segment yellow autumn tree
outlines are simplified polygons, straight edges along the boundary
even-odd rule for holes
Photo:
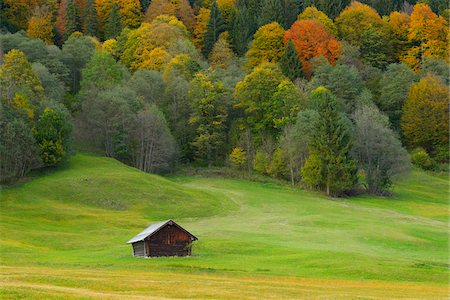
[[[135,69],[143,69],[161,71],[164,67],[171,59],[171,55],[162,47],[158,47],[151,50],[146,49],[135,58],[137,58],[135,62],[133,62],[132,67]]]
[[[370,28],[379,29],[382,27],[383,22],[380,16],[373,8],[369,6],[356,1],[354,1],[342,11],[340,15],[335,20],[338,31],[341,38],[355,45],[360,46],[362,42],[362,37]]]
[[[394,50],[397,58],[399,58],[404,55],[409,43],[408,36],[410,25],[410,16],[403,12],[392,12],[388,18],[388,23],[391,32]]]
[[[218,67],[225,68],[234,60],[235,56],[234,52],[232,51],[231,46],[228,40],[229,35],[228,32],[221,33],[210,54],[209,55],[209,60],[211,67],[215,68]]]
[[[143,19],[143,15],[141,9],[141,5],[139,0],[95,0],[95,5],[97,12],[97,17],[99,29],[100,33],[104,33],[107,20],[110,15],[112,9],[114,5],[118,5],[121,23],[125,26],[132,28],[137,28],[141,23]]]
[[[278,23],[274,22],[263,26],[258,29],[254,36],[253,42],[251,44],[250,48],[246,54],[247,58],[247,67],[250,69],[264,62],[271,62],[275,63],[278,62],[283,54],[285,48],[284,43],[284,39],[285,31]]]
[[[49,10],[46,6],[41,7],[36,7],[34,10],[33,15],[30,19],[28,23],[27,33],[28,37],[40,39],[49,45],[53,45],[54,41],[53,27],[52,20],[52,16]]]
[[[428,75],[419,82],[411,86],[408,97],[403,108],[403,115],[401,121],[401,125],[405,139],[409,147],[413,148],[418,147],[422,147],[430,154],[436,157],[440,160],[448,160],[449,126],[448,127],[449,115],[449,106],[448,87],[436,77],[432,75]]]
[[[191,43],[186,27],[176,17],[172,16],[161,15],[154,20],[150,24],[146,22],[142,23],[140,27],[135,30],[131,30],[128,34],[124,48],[123,46],[124,51],[119,59],[127,66],[134,70],[141,68],[149,68],[148,66],[151,62],[146,62],[149,57],[158,57],[158,61],[157,65],[166,61],[167,57],[166,53],[170,55],[169,58],[179,53],[170,53],[170,49],[173,45],[175,41],[183,40],[187,43]],[[162,48],[153,52],[151,51],[158,47]],[[194,46],[190,44],[192,48]]]
[[[423,57],[437,58],[449,61],[448,44],[448,22],[444,17],[436,15],[428,5],[419,3],[414,6],[414,8],[410,18],[410,26],[408,36],[409,42],[416,44],[408,50],[408,53],[403,57],[403,61],[417,71]]]
[[[325,27],[328,32],[329,33],[335,36],[337,36],[337,29],[335,25],[331,19],[324,13],[313,6],[309,6],[311,7],[308,7],[298,16],[298,20],[316,20],[322,23]]]
[[[236,0],[216,0],[218,7],[222,14],[222,16],[227,24],[230,22],[231,16],[232,11],[235,6],[236,2]]]
[[[189,30],[192,30],[194,25],[195,19],[194,13],[190,5],[188,0],[153,0],[149,6],[146,13],[145,17],[145,21],[151,22],[157,17],[161,15],[165,15],[174,16],[181,20]]]

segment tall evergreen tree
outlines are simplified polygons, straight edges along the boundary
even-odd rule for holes
[[[312,93],[311,99],[313,108],[318,112],[319,116],[316,126],[313,130],[309,146],[309,150],[310,154],[302,170],[303,179],[306,184],[313,188],[326,191],[326,195],[339,196],[352,189],[357,181],[357,167],[355,162],[350,156],[350,152],[353,140],[351,133],[351,122],[340,109],[339,104],[335,96],[324,87],[320,87]]]
[[[290,28],[295,21],[297,21],[297,18],[299,14],[303,9],[302,0],[283,0],[284,16],[284,24],[285,28]]]
[[[120,18],[119,6],[115,3],[112,7],[106,23],[105,32],[105,38],[108,39],[114,38],[118,36],[121,32],[122,30],[122,26]]]
[[[77,31],[81,31],[81,26],[80,13],[79,8],[75,0],[67,0],[66,5],[66,24],[65,39],[67,39],[73,33]]]
[[[97,36],[98,32],[97,13],[97,11],[95,5],[95,0],[87,0],[86,4],[85,17],[84,32],[86,35],[93,36]]]
[[[209,20],[207,25],[207,29],[204,38],[204,43],[203,54],[207,57],[212,50],[215,44],[219,37],[220,33],[224,32],[226,29],[225,23],[220,10],[217,5],[216,1],[213,1],[211,8]]]
[[[277,22],[279,24],[283,26],[285,26],[285,18],[284,13],[283,0],[263,0],[262,3],[261,13],[259,17],[259,26],[262,26],[273,22]]]
[[[261,13],[259,16],[258,24],[261,26],[274,22],[276,22],[284,27],[285,23],[283,3],[282,4],[283,0],[263,0],[262,2]]]
[[[303,70],[302,63],[298,56],[294,45],[292,41],[293,40],[289,40],[285,50],[280,60],[279,64],[282,71],[284,75],[291,79],[292,81],[303,76]]]
[[[243,55],[247,51],[248,45],[251,40],[253,34],[250,22],[251,22],[251,19],[249,11],[245,6],[239,7],[241,8],[236,7],[232,12],[230,28],[230,38],[234,51],[239,55]]]

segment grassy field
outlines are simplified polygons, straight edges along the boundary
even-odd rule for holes
[[[416,171],[396,186],[394,198],[379,198],[364,196],[348,199],[328,199],[320,194],[268,184],[217,178],[191,177],[164,178],[143,173],[111,159],[79,154],[60,170],[37,176],[25,183],[2,189],[0,205],[0,298],[66,299],[71,298],[143,299],[154,298],[265,299],[295,298],[358,299],[388,298],[429,299],[447,299],[449,278],[448,235],[448,179]],[[200,238],[193,247],[194,256],[187,258],[138,259],[131,257],[131,247],[124,243],[150,223],[172,217]]]

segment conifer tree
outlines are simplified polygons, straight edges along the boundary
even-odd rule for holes
[[[215,44],[219,37],[220,33],[225,32],[226,28],[224,20],[218,7],[216,1],[214,1],[211,7],[210,15],[208,23],[206,32],[204,36],[204,43],[203,54],[207,57],[213,48]]]
[[[65,39],[67,39],[73,33],[77,31],[81,31],[81,27],[80,14],[79,8],[75,0],[67,0],[66,3],[66,22]]]
[[[306,184],[313,188],[325,191],[328,196],[339,196],[352,189],[357,181],[357,167],[355,162],[350,156],[350,152],[353,140],[351,133],[351,122],[340,109],[339,104],[335,96],[324,87],[318,87],[312,94],[311,99],[313,108],[318,112],[319,116],[315,127],[313,130],[309,146],[309,150],[310,154],[302,170],[303,180]]]
[[[250,13],[247,7],[242,6],[240,7],[236,7],[232,12],[230,30],[230,38],[234,51],[239,55],[243,55],[247,51],[249,42],[250,42],[253,34],[252,23],[251,25],[252,19]]]
[[[284,11],[283,2],[282,0],[263,0],[262,3],[261,14],[259,17],[259,22],[258,22],[260,26],[275,22],[283,26],[285,25]]]
[[[122,26],[120,18],[119,6],[115,3],[112,7],[106,23],[105,32],[105,38],[108,39],[114,38],[118,36],[121,32],[122,30]]]
[[[98,32],[97,13],[97,11],[95,5],[95,0],[87,0],[86,7],[85,15],[84,32],[86,35],[93,36],[97,36]]]
[[[280,60],[279,64],[283,74],[293,81],[294,80],[303,76],[303,70],[302,63],[298,56],[294,45],[292,41],[293,40],[289,40],[287,44],[286,48]]]

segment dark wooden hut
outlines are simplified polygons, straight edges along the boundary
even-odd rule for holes
[[[199,239],[172,220],[168,220],[163,222],[152,224],[126,243],[132,244],[134,257],[150,257],[173,256],[187,256],[191,255],[191,250],[192,242]]]

